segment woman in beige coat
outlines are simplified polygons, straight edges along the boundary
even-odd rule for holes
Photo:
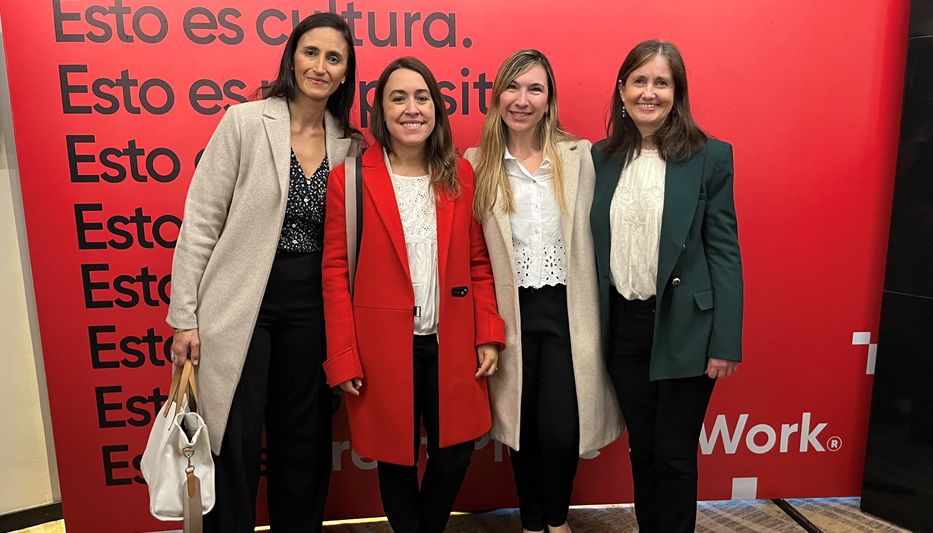
[[[266,99],[230,107],[211,138],[191,182],[173,262],[171,303],[167,320],[176,330],[172,350],[174,363],[182,365],[189,356],[200,367],[200,411],[207,424],[215,457],[216,507],[204,518],[205,531],[250,532],[254,530],[262,429],[265,424],[268,455],[268,507],[275,531],[320,531],[331,466],[331,392],[325,383],[321,366],[325,357],[321,271],[325,193],[329,169],[341,165],[358,133],[349,126],[349,111],[354,101],[355,57],[351,32],[341,17],[329,13],[312,15],[298,24],[285,45],[278,74]]]
[[[593,195],[594,170],[588,141],[575,139],[563,131],[558,120],[556,86],[549,60],[537,50],[524,50],[511,55],[498,70],[479,148],[469,149],[464,156],[474,164],[476,174],[475,215],[482,222],[494,274],[499,311],[506,324],[506,350],[500,355],[499,372],[489,380],[493,407],[492,437],[509,446],[524,531],[568,532],[567,513],[579,456],[614,441],[621,431],[620,415],[601,354],[595,261],[588,214]]]

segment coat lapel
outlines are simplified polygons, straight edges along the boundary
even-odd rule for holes
[[[699,154],[684,162],[676,162],[668,161],[666,167],[664,201],[659,249],[657,280],[657,295],[660,300],[684,245],[697,205],[702,175],[703,151]]]
[[[325,114],[325,146],[330,168],[334,168],[343,163],[348,154],[351,145],[352,139],[346,136],[346,131],[342,124],[328,111]]]
[[[621,175],[624,159],[621,155],[613,155],[602,164],[597,166],[596,182],[594,194],[594,199],[591,210],[591,225],[597,259],[598,271],[608,284],[610,244],[610,209],[612,198]]]
[[[410,280],[411,278],[404,238],[404,233],[394,189],[387,169],[383,159],[383,151],[381,145],[374,144],[363,153],[363,166],[364,174],[363,187],[368,193],[376,208],[377,214],[385,227],[397,256]]]
[[[575,143],[560,143],[564,181],[563,184],[565,205],[561,207],[561,234],[564,246],[567,254],[571,253],[572,247],[572,237],[577,209],[575,209],[578,188],[579,158]],[[566,179],[572,175],[575,179]]]
[[[504,203],[504,194],[500,187],[497,191],[497,198],[492,210],[492,222],[497,227],[503,241],[504,247],[508,257],[508,265],[515,265],[513,243],[513,239],[511,229],[511,223],[509,213],[505,211],[503,207]],[[511,268],[513,279],[513,283],[515,282],[514,275],[515,268]]]
[[[456,204],[454,199],[450,197],[447,192],[435,193],[435,206],[437,226],[438,266],[439,281],[442,287],[444,286],[447,261],[450,242],[452,235],[453,222]]]
[[[290,140],[290,124],[287,103],[283,98],[267,98],[263,113],[263,123],[269,142],[278,180],[280,195],[284,201],[288,193],[290,158],[291,151]]]

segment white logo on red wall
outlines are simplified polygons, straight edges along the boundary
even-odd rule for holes
[[[741,447],[755,454],[801,452],[801,453],[814,452],[837,451],[842,448],[843,442],[839,436],[829,436],[824,434],[828,424],[824,422],[814,423],[810,412],[803,412],[799,422],[783,423],[778,426],[762,423],[749,426],[749,415],[745,413],[739,415],[737,419],[729,420],[726,415],[718,415],[710,430],[704,423],[699,440],[701,453],[708,456],[716,452],[735,454]]]

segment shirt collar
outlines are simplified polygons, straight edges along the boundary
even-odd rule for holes
[[[504,147],[504,153],[503,158],[506,162],[510,160],[515,162],[516,164],[520,163],[518,159],[512,154],[507,147]],[[544,158],[540,167],[544,167],[546,165],[550,166],[550,162],[546,154],[545,154]]]

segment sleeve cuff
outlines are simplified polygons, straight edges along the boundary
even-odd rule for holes
[[[329,386],[335,387],[344,382],[352,379],[364,377],[361,365],[359,359],[352,346],[344,351],[336,355],[330,357],[324,362],[323,367],[327,380]]]
[[[505,349],[505,326],[504,321],[498,316],[495,315],[491,316],[487,316],[484,321],[478,321],[475,342],[476,347],[485,344],[493,344],[498,345],[500,351]],[[485,327],[480,327],[480,322],[485,322]]]
[[[175,313],[170,312],[166,318],[166,322],[175,329],[180,330],[185,330],[198,329],[198,324],[196,316],[192,316],[189,318],[182,319],[177,317]]]

